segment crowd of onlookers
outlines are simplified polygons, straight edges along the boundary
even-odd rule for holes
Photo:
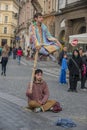
[[[69,87],[68,92],[77,92],[77,85],[78,81],[81,81],[81,89],[85,91],[87,90],[87,88],[85,86],[86,81],[87,77],[87,56],[86,51],[85,53],[82,47],[77,48],[79,49],[75,49],[69,54],[71,55],[67,55],[70,53],[68,53],[68,49],[65,45],[62,50],[63,51],[60,51],[58,59],[58,63],[61,69],[60,74],[60,78],[59,76],[58,82],[62,84],[67,84],[66,75],[68,72],[69,76]],[[27,49],[27,57],[34,57],[35,52],[33,51],[29,46]],[[31,49],[32,51],[32,52],[31,54]]]
[[[62,51],[60,52],[59,56],[58,63],[61,67],[59,68],[61,68],[60,77],[58,80],[59,80],[59,83],[64,84],[66,84],[67,83],[66,78],[66,73],[68,70],[69,76],[69,87],[68,92],[77,92],[77,82],[80,81],[81,81],[81,89],[85,91],[87,90],[87,88],[85,86],[86,81],[87,77],[87,57],[86,52],[84,52],[82,47],[81,47],[78,49],[74,49],[72,53],[71,57],[68,57],[67,52],[67,47],[64,47]]]
[[[65,45],[62,50],[59,54],[58,63],[60,67],[60,75],[58,81],[60,83],[63,85],[63,84],[67,84],[67,80],[66,75],[68,70],[69,78],[69,87],[68,92],[77,92],[77,84],[79,80],[81,83],[81,90],[87,91],[87,89],[85,85],[87,77],[87,56],[86,52],[84,52],[82,47],[78,48],[80,49],[74,49],[72,52],[72,54],[69,58],[67,48]],[[49,110],[54,112],[58,112],[62,110],[62,106],[61,108],[60,103],[55,100],[48,100],[49,94],[49,92],[47,84],[43,79],[42,77],[43,75],[43,71],[40,69],[36,69],[38,70],[35,70],[34,78],[32,86],[32,88],[30,82],[28,88],[26,92],[26,96],[28,97],[28,108],[29,108],[35,112],[39,112],[42,111],[44,112]],[[21,56],[23,55],[23,51],[21,47],[22,46],[17,47],[14,44],[13,48],[8,47],[8,46],[9,45],[5,44],[2,49],[0,46],[1,65],[2,69],[1,67],[2,72],[1,73],[1,77],[2,75],[6,76],[6,68],[8,61],[10,55],[12,55],[14,60],[17,59],[19,66],[21,61]],[[30,51],[30,49],[28,46],[27,51],[27,57],[32,56]],[[38,99],[42,96],[43,99]],[[31,53],[33,54],[36,52]]]
[[[61,69],[60,74],[60,78],[59,76],[58,82],[62,84],[67,84],[66,75],[68,71],[69,77],[69,87],[68,92],[77,92],[77,85],[78,81],[81,81],[81,89],[83,90],[87,90],[87,88],[85,86],[86,81],[87,77],[87,56],[86,52],[84,52],[82,47],[81,47],[78,49],[74,49],[72,53],[72,55],[68,56],[68,53],[67,48],[65,45],[62,50],[59,54],[58,63],[59,64]],[[17,59],[19,65],[20,65],[21,59],[22,54],[23,56],[23,51],[21,47],[22,46],[16,47],[16,45],[13,46],[13,48],[7,46],[9,45],[6,44],[2,47],[0,47],[0,51],[1,61],[2,70],[1,75],[7,76],[6,75],[6,66],[8,62],[8,58],[11,54],[12,55],[14,60]],[[34,58],[34,55],[35,51],[33,51],[28,45],[27,50],[27,57]]]

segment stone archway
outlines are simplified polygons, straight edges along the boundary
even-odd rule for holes
[[[79,30],[78,32],[79,34],[86,33],[86,26],[82,26]]]
[[[87,32],[86,31],[86,27],[85,22],[79,22],[75,23],[75,25],[73,27],[73,34],[79,34]]]

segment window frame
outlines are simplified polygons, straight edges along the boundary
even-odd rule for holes
[[[4,27],[3,33],[6,34],[7,34],[8,28],[6,27]]]
[[[8,10],[8,6],[10,5],[6,4],[5,6],[5,10]]]
[[[8,17],[7,14],[4,18],[4,23],[8,23]],[[6,20],[6,18],[7,18],[7,19]]]

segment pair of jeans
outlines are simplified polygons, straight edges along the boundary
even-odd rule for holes
[[[8,57],[2,57],[2,62],[1,60],[2,64],[2,73],[6,74],[6,66],[8,61]]]
[[[85,88],[86,76],[87,75],[85,75],[81,77],[81,88],[84,89]]]
[[[18,62],[18,64],[20,64],[21,58],[21,56],[17,56]]]
[[[61,69],[60,78],[59,82],[62,83],[66,83],[66,70],[65,69]]]
[[[78,82],[77,78],[70,75],[69,78],[70,89],[72,90],[76,90],[77,88],[77,80]]]
[[[16,59],[16,54],[13,53],[13,59]]]

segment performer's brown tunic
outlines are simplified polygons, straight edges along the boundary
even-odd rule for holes
[[[29,108],[30,107],[32,109],[36,108],[37,107],[41,107],[43,111],[49,110],[56,102],[55,100],[48,100],[49,96],[49,92],[47,84],[45,81],[41,81],[40,83],[35,82],[33,83],[32,94],[29,94],[27,90],[27,93],[26,93],[28,97]],[[40,101],[42,102],[42,106],[40,103],[37,102]]]

